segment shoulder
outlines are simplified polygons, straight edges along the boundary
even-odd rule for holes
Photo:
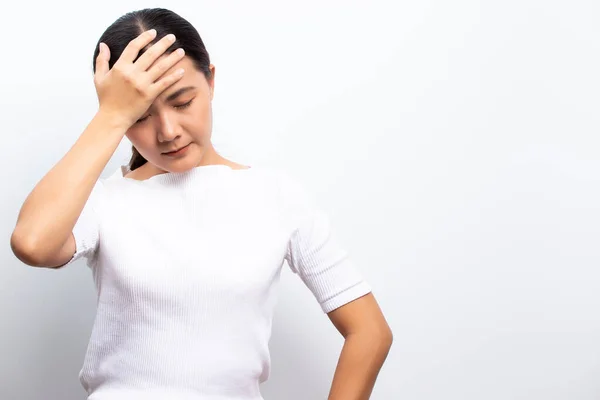
[[[283,170],[276,171],[277,181],[283,196],[289,199],[298,199],[306,201],[313,200],[314,198],[314,193],[309,190],[308,183],[302,180],[300,177],[289,171]]]
[[[262,196],[275,197],[278,202],[285,209],[289,211],[299,206],[312,204],[314,201],[314,196],[312,191],[308,190],[308,185],[301,180],[298,176],[283,167],[275,166],[258,166],[254,165],[240,175],[247,184],[243,186],[255,193],[261,193]]]
[[[312,213],[318,207],[318,203],[315,192],[311,189],[309,183],[304,181],[296,174],[288,170],[277,168],[270,171],[272,182],[276,185],[279,202],[285,214],[296,216],[301,215],[301,216]]]
[[[257,176],[276,187],[282,196],[285,197],[295,196],[305,191],[305,186],[298,177],[289,171],[281,167],[251,167],[254,169]]]

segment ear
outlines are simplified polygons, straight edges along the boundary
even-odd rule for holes
[[[212,64],[210,64],[209,69],[211,73],[211,79],[208,81],[210,94],[210,100],[212,101],[214,97],[214,93],[215,75],[216,67]]]

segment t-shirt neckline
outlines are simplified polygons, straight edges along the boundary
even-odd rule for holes
[[[126,164],[120,166],[121,172],[121,177],[123,180],[132,181],[140,183],[149,182],[176,183],[180,181],[186,180],[196,175],[216,175],[224,173],[239,173],[243,171],[252,170],[256,168],[252,166],[246,166],[249,168],[240,168],[236,169],[224,164],[212,164],[197,166],[182,172],[167,172],[155,175],[143,180],[139,180],[125,177],[126,174],[130,172],[129,166]]]

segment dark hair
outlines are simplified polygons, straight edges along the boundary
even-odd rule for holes
[[[168,54],[180,47],[184,49],[186,56],[190,58],[197,69],[204,74],[207,80],[212,80],[209,55],[198,32],[188,21],[172,11],[162,8],[152,8],[130,12],[122,16],[109,26],[101,36],[97,43],[92,62],[94,73],[96,59],[99,53],[99,45],[101,41],[109,46],[110,52],[109,68],[112,68],[130,41],[149,29],[156,29],[157,35],[154,40],[140,51],[138,57],[155,43],[171,32],[176,36],[176,40],[167,50],[164,54]],[[136,148],[132,146],[132,155],[129,165],[131,172],[144,164],[148,161],[138,153]]]

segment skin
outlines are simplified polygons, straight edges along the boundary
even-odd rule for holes
[[[180,68],[185,68],[185,74],[180,80],[158,96],[142,117],[127,130],[126,135],[138,151],[148,162],[125,176],[129,179],[144,180],[156,175],[171,172],[183,172],[199,166],[215,164],[223,164],[235,169],[245,169],[249,167],[234,162],[219,155],[214,148],[211,141],[212,127],[212,101],[214,97],[215,66],[211,64],[212,79],[208,80],[203,73],[195,68],[191,59],[185,56],[164,73],[165,77]],[[185,154],[177,157],[169,157],[162,153],[189,145]],[[168,55],[163,55],[154,62],[157,63]]]
[[[327,400],[369,400],[380,371],[387,357],[393,342],[393,334],[373,293],[369,293],[336,309],[328,314],[329,319],[345,340],[335,371],[330,391]]]

